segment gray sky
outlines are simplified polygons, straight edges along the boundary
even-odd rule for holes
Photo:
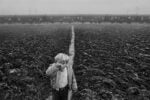
[[[136,14],[136,12],[139,14],[150,14],[150,0],[0,0],[0,15],[10,15],[19,14]]]

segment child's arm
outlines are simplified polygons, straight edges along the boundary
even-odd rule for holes
[[[46,71],[46,74],[51,76],[53,73],[58,71],[59,69],[55,63],[53,64],[51,64]]]

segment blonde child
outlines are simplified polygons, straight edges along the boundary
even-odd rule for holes
[[[69,90],[77,91],[77,85],[73,69],[71,67],[71,70],[68,68],[70,67],[69,63],[68,63],[70,59],[68,55],[63,53],[60,53],[56,55],[55,58],[55,62],[49,66],[47,70],[46,69],[46,74],[50,76],[51,76],[52,93],[52,100],[65,100],[70,99],[70,94]],[[71,73],[72,73],[71,75],[69,71],[71,71]],[[69,77],[71,76],[71,81]]]

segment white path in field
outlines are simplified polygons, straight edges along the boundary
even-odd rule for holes
[[[71,32],[72,36],[69,48],[69,54],[70,58],[68,64],[69,65],[68,70],[69,77],[68,78],[69,82],[68,80],[69,83],[67,84],[71,85],[72,81],[72,75],[73,71],[72,73],[73,70],[72,69],[74,61],[75,51],[75,37],[74,26],[71,27]],[[71,100],[72,94],[72,90],[69,90],[68,93],[68,100]]]
[[[73,62],[74,61],[75,51],[75,37],[74,26],[72,26],[71,29],[72,36],[69,49],[70,60]]]
[[[74,61],[75,53],[75,37],[74,26],[72,26],[71,29],[71,33],[72,35],[70,44],[69,49],[69,55],[70,59],[69,62],[69,66],[68,70],[72,70],[73,65]],[[45,100],[52,100],[52,96],[51,95]],[[73,71],[69,71],[67,72],[71,72]],[[68,73],[71,74],[73,73]]]

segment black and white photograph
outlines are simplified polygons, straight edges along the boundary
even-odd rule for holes
[[[0,100],[150,100],[150,0],[0,0]]]

